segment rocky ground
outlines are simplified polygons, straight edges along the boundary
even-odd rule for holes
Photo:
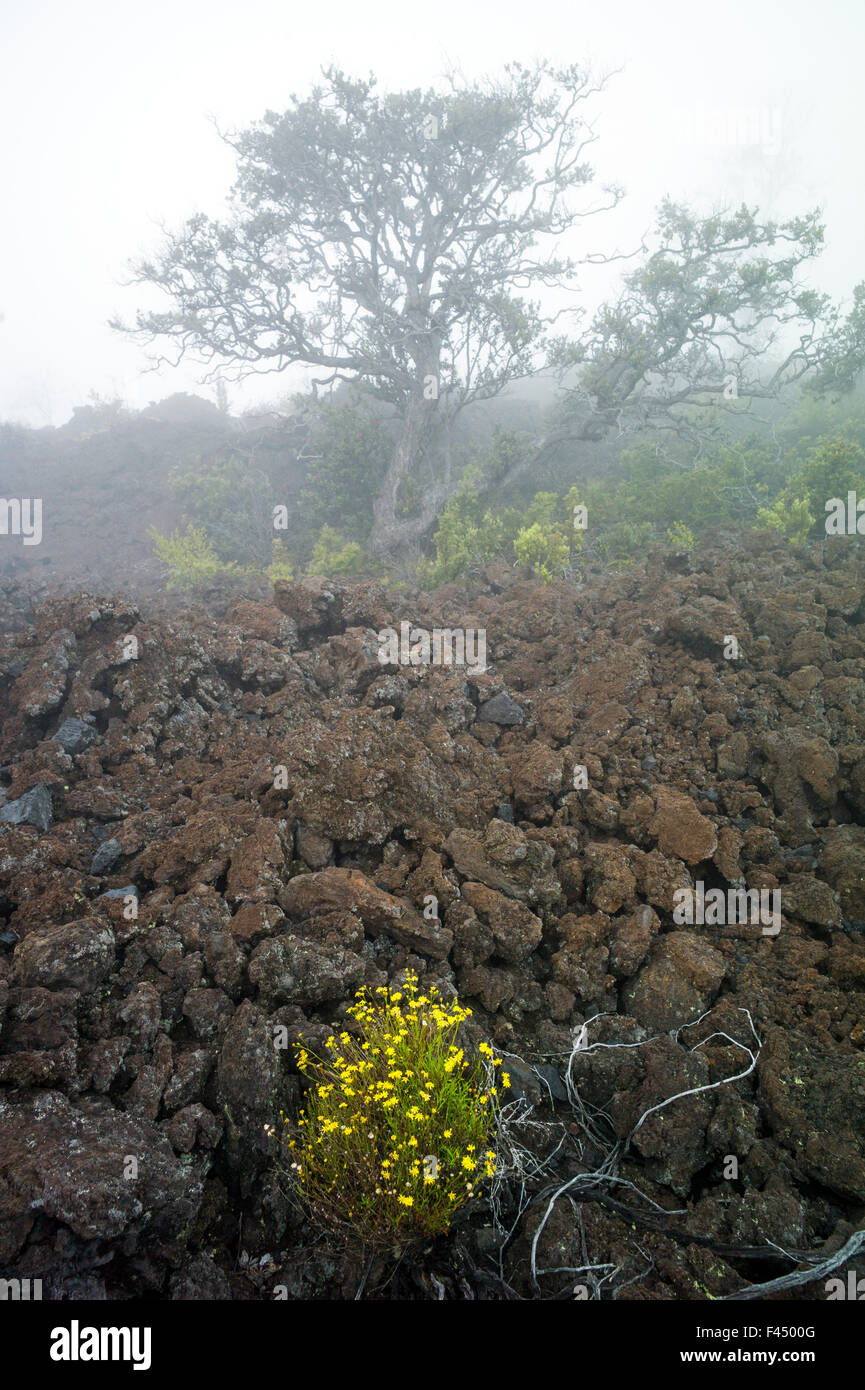
[[[708,1299],[796,1269],[772,1247],[831,1255],[865,1220],[865,562],[855,537],[800,553],[765,534],[710,541],[693,556],[654,553],[630,573],[544,587],[496,565],[470,590],[413,591],[313,580],[278,585],[272,602],[233,597],[187,609],[80,593],[35,602],[22,585],[6,583],[0,677],[0,1276],[42,1278],[46,1297],[265,1298],[393,1298],[572,1298],[575,1281],[623,1299]],[[515,1095],[545,1127],[517,1131],[541,1169],[500,1188],[495,1211],[480,1201],[445,1240],[369,1266],[319,1237],[292,1196],[269,1124],[301,1096],[292,1049],[273,1046],[276,1035],[320,1045],[362,982],[377,986],[409,966],[474,1009],[469,1040],[487,1039],[509,1056]],[[376,632],[401,623],[486,629],[489,670],[382,667]],[[674,892],[696,883],[781,890],[781,930],[770,936],[757,924],[682,927],[673,920]],[[781,1297],[825,1298],[823,1281]],[[739,659],[724,656],[728,636],[740,641]]]

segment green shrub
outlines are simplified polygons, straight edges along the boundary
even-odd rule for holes
[[[737,518],[743,522],[753,518],[753,488],[773,478],[778,466],[773,454],[763,443],[751,437],[736,449],[719,444],[706,458],[694,460],[680,447],[671,457],[661,453],[658,447],[644,441],[623,452],[620,459],[621,479],[611,487],[614,506],[608,510],[606,519],[637,517],[653,523],[661,532],[680,521],[696,535],[709,528]]]
[[[439,517],[433,541],[436,554],[435,561],[422,560],[417,568],[420,581],[432,587],[454,581],[458,576],[476,570],[502,552],[506,543],[506,527],[502,518],[483,508],[476,486],[477,473],[469,468],[464,475],[456,492],[449,500]]]
[[[570,552],[568,538],[557,524],[545,524],[537,521],[520,530],[514,540],[514,550],[520,563],[527,566],[546,584],[563,574],[567,566]]]
[[[298,1067],[311,1083],[293,1137],[291,1121],[285,1120],[285,1142],[293,1158],[292,1169],[313,1216],[327,1229],[372,1249],[388,1249],[417,1237],[435,1236],[447,1230],[455,1214],[497,1170],[493,1142],[497,1088],[493,1050],[482,1043],[478,1060],[470,1065],[458,1043],[458,1030],[471,1011],[441,998],[436,987],[420,994],[416,975],[408,970],[404,989],[379,988],[371,998],[363,988],[348,1011],[355,1027],[329,1039],[324,1058],[299,1048]]]
[[[373,503],[389,462],[393,446],[386,424],[372,416],[370,405],[360,399],[349,402],[318,401],[315,406],[315,424],[307,452],[314,456],[308,460],[306,480],[299,496],[300,510],[307,532],[313,532],[325,525],[348,529],[363,541],[367,538],[373,522]],[[400,515],[403,508],[412,508],[413,498],[405,488],[399,496]]]
[[[578,484],[572,487],[567,495],[571,505],[571,516],[573,520],[573,507],[578,503],[585,505],[588,513],[588,524],[590,532],[595,532],[601,527],[613,524],[621,514],[623,505],[619,495],[622,485],[605,478],[605,480],[580,480]]]
[[[492,442],[479,453],[479,465],[485,477],[492,483],[500,482],[526,461],[534,447],[531,435],[523,431],[502,428],[498,424],[494,429]]]
[[[148,530],[157,554],[169,568],[168,589],[190,590],[209,582],[219,576],[241,573],[235,563],[222,561],[216,553],[203,527],[188,525],[184,533],[174,530],[169,537],[163,536],[152,525]]]
[[[324,575],[330,577],[355,574],[361,571],[367,562],[363,548],[356,542],[348,541],[332,527],[326,524],[322,527],[313,550],[307,573],[311,575]]]
[[[242,567],[252,565],[263,571],[268,563],[273,533],[273,508],[278,501],[273,486],[265,473],[252,467],[250,461],[230,452],[205,461],[199,460],[181,472],[172,474],[173,491],[184,504],[184,519],[205,530],[212,550],[219,559],[236,563]]]
[[[600,558],[611,570],[620,571],[629,568],[643,556],[653,537],[653,528],[650,522],[623,521],[612,527],[597,539],[596,547]]]
[[[266,578],[271,584],[275,584],[277,580],[291,580],[294,576],[293,567],[289,561],[287,550],[284,541],[280,538],[274,538],[272,542],[271,555],[271,562],[264,573]]]
[[[806,458],[776,497],[772,505],[759,510],[757,519],[760,524],[779,530],[792,544],[803,544],[816,524],[817,518],[824,516],[826,503],[833,498],[845,499],[848,491],[865,492],[865,452],[854,442],[839,436],[823,437],[808,452]]]
[[[678,521],[666,530],[666,537],[672,546],[690,552],[694,550],[696,542],[694,534],[684,522]]]
[[[790,543],[803,545],[816,521],[815,515],[811,510],[807,496],[791,499],[783,498],[777,500],[772,508],[761,508],[758,512],[758,522],[767,527],[778,530]]]
[[[790,481],[790,489],[807,498],[815,515],[823,516],[826,502],[833,498],[846,498],[848,490],[865,493],[865,453],[857,444],[840,437],[834,436],[819,440],[817,446],[811,450],[801,468]]]
[[[536,493],[526,509],[523,519],[523,530],[536,524],[545,527],[549,527],[557,521],[558,514],[561,508],[561,500],[558,494],[552,491],[546,492],[543,491]]]

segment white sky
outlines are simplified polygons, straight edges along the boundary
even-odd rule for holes
[[[704,206],[746,197],[781,215],[819,204],[824,208],[828,245],[815,285],[843,298],[865,274],[863,239],[865,94],[865,2],[857,0],[726,0],[714,7],[689,0],[624,0],[604,5],[577,0],[428,0],[332,0],[318,4],[278,0],[47,0],[6,0],[0,10],[0,315],[0,419],[60,425],[91,391],[141,407],[176,390],[197,390],[201,370],[191,365],[147,375],[144,351],[107,329],[109,315],[131,316],[142,291],[121,286],[128,260],[159,245],[159,223],[174,227],[195,211],[217,213],[235,173],[233,157],[212,126],[242,127],[306,91],[329,61],[358,77],[373,71],[385,88],[427,86],[450,66],[472,79],[512,61],[591,62],[596,69],[623,68],[602,100],[593,161],[601,178],[621,183],[630,194],[611,232],[595,223],[590,249],[611,250],[610,235],[623,247],[638,239],[664,193]],[[298,381],[271,376],[230,393],[233,407],[291,390]],[[764,139],[756,150],[744,143],[748,121]]]

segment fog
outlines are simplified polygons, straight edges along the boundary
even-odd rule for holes
[[[600,178],[621,184],[628,196],[612,218],[588,233],[586,250],[638,243],[664,193],[704,208],[745,199],[778,216],[820,205],[826,214],[827,248],[815,271],[815,287],[844,298],[861,275],[861,215],[865,170],[860,151],[865,105],[861,74],[865,12],[858,0],[831,0],[816,8],[799,0],[737,0],[712,9],[677,0],[651,7],[633,0],[602,8],[552,0],[527,5],[443,2],[414,9],[386,0],[363,6],[349,0],[313,7],[252,0],[242,6],[218,0],[155,1],[145,8],[88,0],[74,7],[38,0],[4,14],[0,169],[6,211],[0,226],[0,417],[34,425],[61,424],[91,392],[139,407],[177,390],[196,390],[202,373],[191,363],[149,372],[144,351],[107,328],[110,315],[132,316],[142,291],[123,287],[128,261],[158,245],[161,225],[175,227],[196,210],[218,215],[232,180],[235,160],[214,129],[242,127],[312,86],[322,66],[332,61],[358,77],[374,71],[383,88],[426,87],[451,68],[470,80],[498,70],[509,60],[589,61],[596,71],[618,70],[598,105],[598,136],[592,158]],[[301,384],[302,376],[247,381],[231,393],[234,410]]]
[[[619,1375],[683,1361],[819,1362],[825,1384],[838,1385],[861,1345],[822,1304],[865,1294],[865,623],[865,263],[862,238],[865,0],[660,0],[499,0],[234,1],[6,0],[0,95],[0,817],[0,1303],[42,1301],[51,1359],[167,1365],[201,1385],[235,1348],[240,1370],[286,1359],[286,1313],[258,1317],[251,1303],[576,1303],[577,1325],[610,1331]],[[218,1304],[216,1335],[176,1336],[190,1302]]]

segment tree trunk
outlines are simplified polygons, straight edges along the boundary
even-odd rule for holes
[[[416,394],[409,402],[386,474],[373,507],[374,521],[369,543],[373,553],[379,555],[390,553],[423,534],[432,523],[444,495],[444,489],[440,486],[430,489],[425,496],[420,515],[406,518],[399,516],[398,507],[399,488],[403,478],[410,476],[420,456],[435,437],[435,418],[438,402]]]

